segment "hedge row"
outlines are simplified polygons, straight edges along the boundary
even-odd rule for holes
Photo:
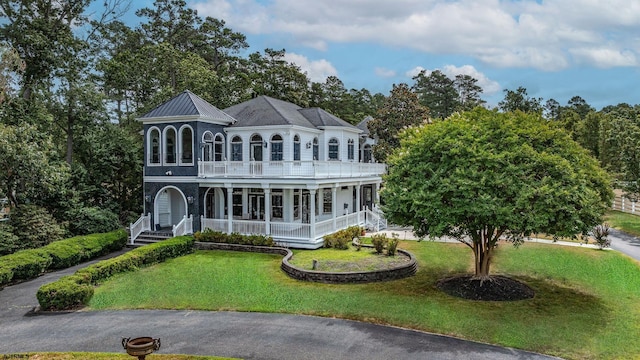
[[[43,247],[35,249],[22,250],[12,254],[0,257],[0,287],[12,282],[33,279],[48,270],[67,268],[108,253],[121,249],[126,245],[127,235],[124,229],[107,233],[80,236],[53,242]]]
[[[193,251],[194,238],[190,236],[182,236],[138,248],[115,258],[102,261],[88,267],[79,270],[74,274],[60,278],[58,281],[41,286],[36,295],[42,310],[64,310],[76,308],[87,304],[94,292],[93,286],[99,282],[113,275],[130,271],[146,266],[187,254]]]
[[[266,246],[274,246],[275,244],[273,238],[269,236],[256,234],[248,235],[243,235],[239,233],[232,233],[228,234],[223,232],[215,231],[208,228],[201,232],[196,232],[194,235],[195,241],[202,242],[222,243],[243,245]]]

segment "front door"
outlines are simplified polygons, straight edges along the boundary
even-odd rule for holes
[[[262,143],[252,143],[251,146],[251,159],[254,161],[261,161],[263,160],[262,151]]]
[[[265,200],[264,195],[249,195],[249,202],[251,214],[251,220],[264,220],[264,214]]]

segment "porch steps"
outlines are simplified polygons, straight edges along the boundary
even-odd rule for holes
[[[164,231],[144,231],[136,238],[134,244],[131,246],[140,246],[149,244],[154,243],[168,239],[173,237],[173,233],[169,231],[170,232]]]

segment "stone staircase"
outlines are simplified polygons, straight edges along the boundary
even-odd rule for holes
[[[135,240],[134,244],[129,246],[141,246],[161,241],[168,239],[173,237],[173,233],[170,230],[168,231],[159,230],[161,231],[145,231],[140,234]]]

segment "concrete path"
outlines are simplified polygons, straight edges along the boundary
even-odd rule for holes
[[[640,239],[615,229],[611,229],[610,232],[609,238],[611,241],[611,248],[621,252],[639,261],[640,261]]]
[[[79,351],[124,353],[120,343],[123,337],[150,336],[161,339],[160,353],[211,355],[250,359],[368,359],[422,359],[445,360],[453,359],[532,360],[555,359],[547,356],[416,331],[352,321],[318,317],[275,314],[194,311],[85,311],[50,314],[30,312],[37,304],[36,291],[41,286],[88,264],[83,264],[63,271],[47,274],[31,281],[8,287],[0,292],[0,354],[40,351]]]

